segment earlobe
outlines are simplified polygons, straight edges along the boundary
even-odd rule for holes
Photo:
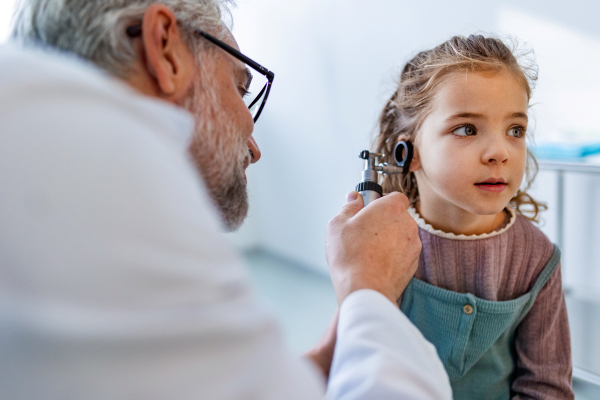
[[[414,172],[420,169],[421,167],[419,153],[417,146],[413,146],[413,157],[409,169],[410,172]]]

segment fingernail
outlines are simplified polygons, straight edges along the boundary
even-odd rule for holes
[[[359,194],[355,191],[351,191],[353,192],[349,192],[346,197],[346,203],[353,201],[357,199]]]

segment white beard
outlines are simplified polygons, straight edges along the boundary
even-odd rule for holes
[[[194,84],[189,96],[182,106],[193,114],[195,121],[195,131],[189,150],[195,164],[204,180],[212,198],[219,210],[226,231],[235,231],[241,226],[247,215],[249,205],[246,185],[245,168],[249,163],[251,158],[246,141],[231,122],[225,110],[221,108],[217,88],[205,85],[199,79]]]

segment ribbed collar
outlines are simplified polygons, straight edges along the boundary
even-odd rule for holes
[[[516,211],[513,209],[508,207],[504,208],[510,213],[510,219],[506,226],[499,230],[478,235],[465,235],[463,234],[457,235],[453,233],[445,232],[434,228],[423,219],[412,205],[408,209],[409,213],[417,223],[420,228],[433,235],[444,238],[456,240],[477,240],[490,238],[501,234],[511,228],[514,224],[516,220]]]

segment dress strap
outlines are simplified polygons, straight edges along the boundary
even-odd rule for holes
[[[554,244],[554,250],[553,254],[551,258],[542,272],[538,278],[531,291],[533,293],[536,295],[538,294],[548,281],[552,275],[558,265],[560,261],[561,253],[558,247]]]

